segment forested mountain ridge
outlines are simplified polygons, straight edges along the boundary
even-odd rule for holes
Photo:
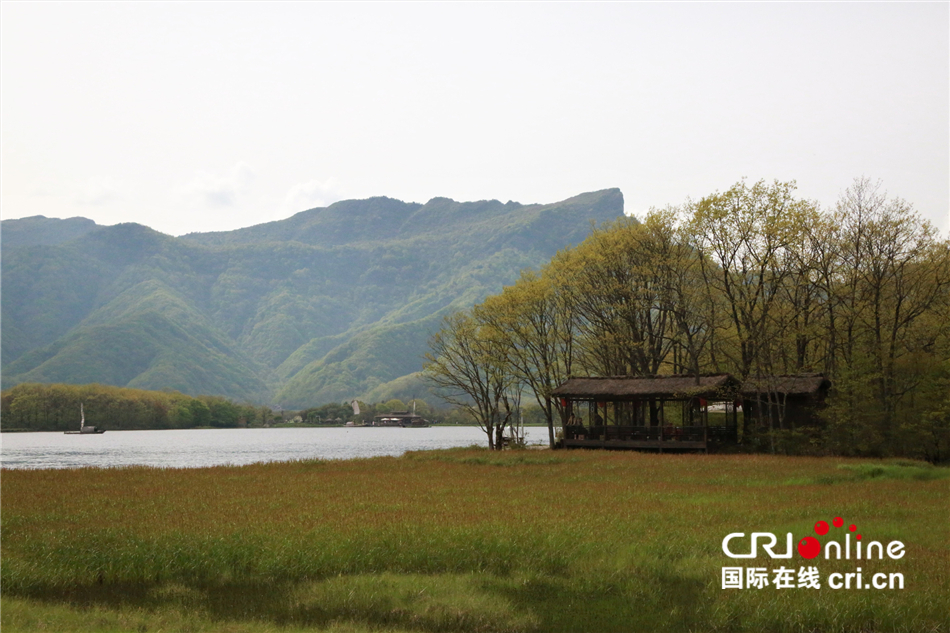
[[[96,228],[97,224],[93,220],[77,217],[65,219],[46,218],[45,216],[33,216],[25,218],[3,221],[2,238],[2,250],[23,246],[44,245],[53,245],[62,243],[81,236]]]
[[[4,388],[23,382],[101,383],[148,389],[170,389],[299,407],[366,395],[421,395],[422,386],[410,374],[419,371],[426,341],[445,312],[471,305],[515,280],[521,269],[542,265],[559,249],[584,240],[591,225],[623,215],[623,194],[612,188],[544,206],[492,201],[461,203],[438,197],[423,205],[384,198],[344,201],[283,220],[232,231],[171,237],[136,224],[97,226],[84,219],[56,220],[37,218],[3,221],[2,367]]]

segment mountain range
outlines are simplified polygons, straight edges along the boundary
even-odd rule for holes
[[[2,387],[27,382],[99,383],[147,389],[170,389],[193,395],[222,395],[236,400],[298,408],[358,397],[367,401],[426,396],[430,392],[419,374],[427,341],[446,313],[469,306],[515,281],[522,269],[538,267],[564,247],[583,241],[592,225],[623,215],[623,198],[619,189],[606,189],[551,204],[502,203],[496,200],[463,203],[439,197],[420,205],[383,197],[343,201],[281,220],[232,231],[168,236],[136,223],[101,226],[86,218],[53,219],[40,216],[2,221]]]

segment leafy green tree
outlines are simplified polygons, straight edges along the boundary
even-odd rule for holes
[[[193,399],[188,403],[188,407],[191,417],[192,424],[197,427],[206,427],[211,425],[211,411],[205,403],[197,399]]]
[[[505,355],[506,370],[512,374],[518,383],[526,385],[532,392],[543,413],[548,427],[549,445],[553,448],[555,440],[555,419],[561,419],[561,403],[552,397],[552,391],[570,376],[573,357],[574,325],[571,310],[564,296],[559,296],[555,275],[550,274],[542,276],[532,271],[523,271],[518,281],[475,308],[479,320],[492,330],[491,336],[500,343],[499,347]]]
[[[794,199],[795,182],[769,184],[761,180],[750,187],[743,181],[723,193],[717,193],[702,199],[693,206],[694,235],[701,256],[700,261],[707,269],[706,278],[712,291],[720,293],[727,298],[733,327],[738,337],[740,352],[734,363],[744,379],[752,374],[759,353],[768,340],[770,312],[779,299],[782,286],[790,272],[792,259],[789,247],[799,226],[796,219],[810,209],[810,203]]]
[[[660,276],[664,269],[655,264],[665,256],[663,237],[635,219],[624,218],[595,229],[587,240],[575,249],[567,265],[572,268],[567,289],[576,314],[580,337],[577,341],[582,361],[592,373],[603,375],[655,375],[664,363],[672,344],[671,296],[668,283]]]
[[[794,199],[795,182],[775,182],[770,185],[761,180],[750,187],[743,180],[724,192],[707,196],[692,206],[692,232],[710,292],[721,295],[727,302],[733,332],[738,344],[735,354],[728,346],[719,345],[719,349],[731,359],[731,363],[743,380],[753,375],[772,375],[776,357],[774,343],[779,333],[775,327],[777,307],[782,298],[782,290],[793,269],[794,259],[792,247],[803,224],[802,219],[814,208],[810,202]],[[753,435],[750,416],[744,416],[743,437],[748,438]],[[771,404],[770,393],[757,398]],[[769,406],[764,408],[770,415],[774,408]]]
[[[839,200],[835,215],[841,258],[838,272],[842,282],[837,286],[844,330],[841,334],[844,361],[855,367],[860,359],[866,359],[875,384],[874,397],[880,415],[884,442],[893,442],[898,407],[902,399],[919,385],[922,376],[917,372],[898,371],[903,359],[926,353],[933,348],[944,327],[932,322],[928,328],[923,317],[946,304],[950,278],[950,260],[947,242],[939,240],[935,228],[920,217],[907,202],[896,198],[888,199],[877,184],[858,178]]]
[[[398,399],[392,399],[383,404],[385,411],[404,411],[408,409],[405,403]]]
[[[239,425],[240,413],[239,407],[235,404],[223,398],[217,397],[204,397],[202,399],[209,411],[209,424],[214,427],[219,428],[235,428]]]

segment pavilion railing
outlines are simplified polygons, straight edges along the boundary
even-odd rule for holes
[[[705,441],[707,428],[702,426],[612,426],[614,425],[587,427],[570,425],[565,427],[564,439],[577,439],[619,441],[659,441],[682,442],[700,442]]]
[[[707,430],[707,436],[709,441],[720,442],[738,442],[738,431],[736,426],[709,426]]]

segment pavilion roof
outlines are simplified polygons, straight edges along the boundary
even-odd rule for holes
[[[776,393],[788,395],[813,395],[830,388],[832,382],[821,374],[801,374],[797,375],[784,375],[751,377],[743,383],[741,391],[744,395],[751,395],[757,393]]]
[[[551,393],[554,397],[597,398],[606,400],[617,399],[626,400],[640,398],[686,399],[696,397],[732,399],[731,395],[738,391],[739,381],[728,374],[717,374],[698,376],[677,375],[644,377],[620,376],[570,378]]]

